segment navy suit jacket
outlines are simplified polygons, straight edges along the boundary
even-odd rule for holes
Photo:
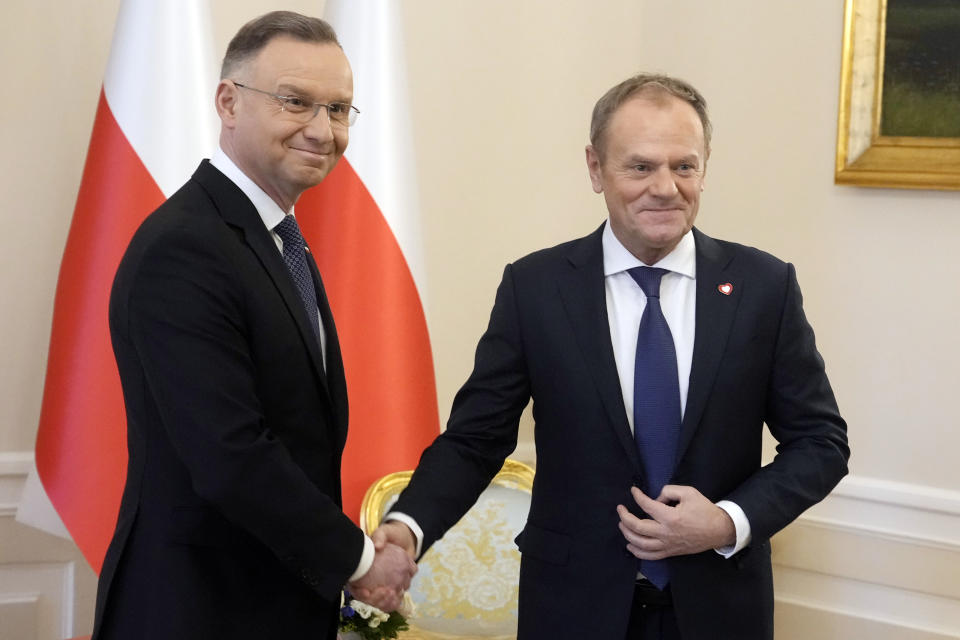
[[[424,528],[426,549],[463,515],[515,447],[519,415],[532,397],[537,465],[528,522],[518,541],[521,552],[519,639],[625,637],[637,566],[618,527],[617,504],[636,506],[628,489],[644,485],[642,466],[626,416],[610,336],[605,297],[601,228],[587,237],[532,254],[506,267],[487,329],[477,347],[474,371],[455,399],[447,430],[425,452],[411,482],[394,509],[412,516]],[[773,596],[769,538],[829,492],[846,472],[847,434],[803,310],[793,266],[758,250],[709,238],[696,229],[696,330],[688,396],[672,483],[693,486],[711,500],[730,499],[744,510],[752,529],[752,544],[729,560],[712,551],[670,559],[671,589],[683,639],[772,639]],[[761,435],[764,422],[780,444],[773,463],[761,467]],[[730,296],[719,292],[718,285],[732,284]]]
[[[362,532],[341,512],[340,460],[347,433],[347,389],[335,327],[315,264],[310,260],[327,341],[326,372],[322,364],[319,344],[283,259],[252,203],[235,184],[205,160],[188,182],[143,222],[121,261],[112,290],[109,314],[112,342],[119,369],[128,418],[128,473],[116,530],[104,562],[97,599],[94,639],[334,638],[341,587],[356,568],[364,545]]]

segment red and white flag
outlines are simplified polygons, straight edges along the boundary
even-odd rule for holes
[[[429,336],[422,303],[425,286],[413,148],[399,3],[394,0],[327,0],[324,17],[332,24],[351,64],[354,76],[354,102],[362,112],[350,132],[350,141],[344,158],[320,185],[306,192],[296,205],[297,217],[320,268],[337,326],[345,366],[349,398],[349,434],[342,467],[344,511],[356,521],[364,492],[378,478],[390,472],[414,468],[422,451],[439,432],[435,378]]]
[[[43,488],[67,529],[95,571],[99,571],[114,528],[126,472],[126,424],[122,395],[108,329],[108,299],[115,271],[134,232],[144,218],[187,180],[201,157],[209,157],[216,144],[216,115],[212,102],[217,76],[206,0],[122,0],[79,192],[56,289],[52,333],[36,449],[36,465]],[[17,520],[43,527],[43,492],[34,492],[22,500]]]

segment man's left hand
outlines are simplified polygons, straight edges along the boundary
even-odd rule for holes
[[[357,580],[349,584],[350,591],[357,599],[372,605],[388,613],[397,609],[403,601],[403,592],[409,588],[411,580],[417,571],[417,566],[405,551],[396,545],[388,543],[376,550],[373,564],[367,572]]]
[[[725,511],[711,502],[696,489],[690,486],[666,485],[655,501],[634,486],[630,491],[639,506],[651,519],[641,519],[633,515],[622,505],[618,505],[617,510],[620,517],[619,528],[628,542],[627,549],[637,558],[645,560],[657,560],[673,556],[699,553],[708,550],[733,545],[736,539],[736,531],[733,521]]]

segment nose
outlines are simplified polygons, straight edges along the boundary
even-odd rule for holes
[[[304,135],[309,138],[320,141],[326,141],[333,140],[334,136],[333,131],[333,124],[330,119],[328,109],[322,105],[318,110],[315,116],[306,122],[304,128]]]
[[[670,168],[662,165],[651,177],[651,181],[649,190],[652,195],[663,198],[669,198],[675,196],[678,192],[678,190],[674,176]]]

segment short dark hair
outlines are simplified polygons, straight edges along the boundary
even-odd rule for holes
[[[694,87],[685,81],[662,74],[641,73],[625,80],[607,91],[598,101],[593,110],[590,128],[590,143],[602,158],[605,144],[604,136],[610,120],[614,112],[629,99],[643,93],[656,93],[674,96],[691,105],[701,120],[704,135],[705,149],[709,153],[712,130],[705,99]]]
[[[252,20],[243,25],[229,43],[221,68],[221,80],[233,75],[241,65],[256,55],[275,37],[284,36],[311,43],[329,43],[340,46],[334,29],[324,20],[288,11],[272,11]]]

